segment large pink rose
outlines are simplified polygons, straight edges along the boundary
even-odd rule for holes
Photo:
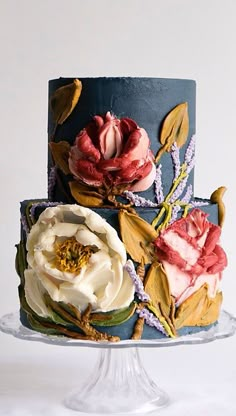
[[[109,187],[127,184],[127,189],[134,191],[143,191],[149,188],[155,179],[155,166],[153,162],[154,157],[150,149],[150,141],[146,132],[143,128],[139,128],[133,119],[125,118],[119,119],[112,115],[108,112],[105,116],[95,116],[90,124],[77,135],[74,145],[71,149],[69,159],[69,168],[73,175],[79,180],[88,185],[98,187],[104,184]]]
[[[204,283],[208,283],[208,293],[211,298],[215,297],[221,278],[222,272],[227,264],[227,260],[226,255],[219,242],[221,231],[220,227],[211,223],[207,219],[207,214],[199,209],[193,209],[186,217],[178,220],[161,232],[159,236],[154,242],[156,254],[163,265],[168,279],[171,292],[179,305],[187,298],[201,287]]]

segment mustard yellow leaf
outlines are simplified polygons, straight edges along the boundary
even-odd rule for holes
[[[214,299],[208,298],[208,303],[207,310],[205,314],[203,312],[201,319],[200,325],[198,326],[204,326],[209,325],[215,322],[218,318],[220,314],[221,307],[223,299],[223,297],[222,292],[218,292]]]
[[[170,151],[173,143],[176,142],[178,147],[182,147],[185,143],[188,137],[189,129],[188,104],[186,102],[178,105],[168,114],[164,120],[161,131],[160,138],[160,142],[165,148],[165,150]]]
[[[145,291],[150,297],[153,305],[158,309],[160,304],[162,310],[166,316],[169,316],[172,302],[169,285],[167,277],[165,271],[160,263],[155,262],[151,266],[149,270],[145,279],[144,286]]]
[[[218,318],[222,301],[222,294],[218,293],[214,299],[209,298],[208,293],[208,287],[205,283],[201,288],[184,301],[176,311],[176,319],[175,321],[177,330],[178,329],[185,326],[203,326],[208,325],[215,322]]]
[[[65,175],[70,174],[69,166],[68,162],[70,146],[68,142],[64,141],[61,141],[57,143],[53,142],[50,142],[49,145],[52,155],[53,159],[55,163],[62,171]]]
[[[62,87],[58,88],[52,96],[50,102],[50,104],[54,119],[55,123],[60,125],[64,123],[64,122],[69,116],[72,112],[77,104],[82,90],[82,84],[80,80],[76,79],[72,83]]]
[[[212,203],[217,203],[218,205],[218,218],[219,226],[222,228],[224,222],[225,216],[225,206],[223,201],[223,197],[226,191],[226,187],[222,186],[220,187],[212,193],[210,199]]]
[[[89,207],[103,206],[103,196],[98,193],[88,186],[78,183],[80,182],[74,181],[70,181],[69,184],[70,190],[72,195],[78,204]]]
[[[152,262],[152,255],[154,250],[151,244],[156,237],[157,239],[157,233],[155,229],[148,223],[136,214],[129,212],[126,210],[120,210],[118,216],[120,225],[120,229],[122,240],[125,245],[127,251],[133,260],[139,263],[143,260],[144,264],[148,264]]]

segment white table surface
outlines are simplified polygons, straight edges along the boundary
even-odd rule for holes
[[[0,333],[0,416],[62,416],[82,414],[65,408],[63,404],[63,398],[74,388],[79,387],[92,371],[99,351],[93,348],[48,345],[43,343],[17,339],[11,335]],[[156,383],[169,394],[171,401],[170,406],[152,414],[163,414],[163,416],[236,416],[236,362],[235,358],[236,344],[236,336],[229,338],[202,345],[193,345],[164,348],[148,348],[140,349],[140,354],[146,370]]]

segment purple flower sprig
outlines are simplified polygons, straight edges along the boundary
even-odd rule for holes
[[[161,164],[157,167],[156,171],[156,175],[154,183],[155,195],[157,203],[160,204],[164,201],[164,197],[162,181],[162,166]]]
[[[135,269],[133,262],[131,260],[127,260],[127,261],[124,267],[126,271],[127,271],[133,282],[135,287],[135,293],[136,293],[138,298],[143,302],[148,302],[150,301],[150,297],[149,296],[144,290],[143,282],[142,281],[136,272]]]
[[[175,190],[171,196],[169,200],[170,203],[173,203],[179,199],[183,193],[186,187],[188,179],[190,173],[194,167],[195,163],[195,147],[196,139],[195,135],[193,135],[186,150],[183,164],[180,167],[179,174],[176,178],[175,176],[174,182],[179,181],[178,185]],[[191,189],[189,188],[186,193],[191,192]],[[184,196],[187,197],[185,198],[189,197],[189,194]]]
[[[134,206],[139,207],[157,207],[158,204],[155,203],[150,200],[144,198],[134,194],[134,193],[130,191],[126,191],[125,190],[124,195]]]
[[[168,335],[165,330],[159,319],[152,314],[147,308],[138,309],[140,308],[136,309],[136,313],[138,314],[140,318],[144,318],[146,324],[157,329],[159,331],[166,336],[168,336]]]
[[[25,215],[21,215],[20,221],[21,220],[22,227],[26,235],[28,235],[29,231],[30,231],[27,220]]]
[[[192,200],[194,201],[190,201],[190,205],[193,207],[198,207],[205,206],[209,205],[209,202],[207,201],[197,200],[199,201]]]
[[[191,183],[190,185],[188,185],[186,192],[184,196],[181,201],[183,203],[188,204],[190,201],[193,194],[193,188]]]
[[[188,166],[190,164],[194,157],[195,153],[196,137],[194,134],[191,138],[188,146],[185,153],[185,162]]]
[[[170,152],[172,159],[174,171],[174,179],[175,181],[178,177],[180,173],[180,159],[179,146],[178,148],[176,141],[172,146],[171,148],[171,152]]]
[[[54,188],[55,188],[57,176],[57,168],[56,166],[52,166],[49,173],[48,180],[48,197],[50,200],[53,199]]]

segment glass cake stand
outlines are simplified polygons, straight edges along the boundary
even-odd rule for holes
[[[226,311],[222,311],[218,322],[207,331],[201,331],[197,333],[189,335],[185,335],[175,339],[166,338],[155,340],[128,340],[117,343],[76,340],[57,336],[47,336],[29,329],[21,325],[18,312],[5,315],[0,319],[0,330],[21,339],[65,346],[81,346],[98,348],[100,352],[97,363],[92,372],[92,374],[82,387],[68,394],[64,401],[66,407],[82,413],[94,414],[126,415],[124,414],[144,414],[155,411],[169,404],[170,402],[168,395],[157,386],[155,382],[151,380],[143,366],[139,353],[138,348],[143,347],[162,347],[192,344],[206,343],[231,336],[236,332],[236,318]]]

